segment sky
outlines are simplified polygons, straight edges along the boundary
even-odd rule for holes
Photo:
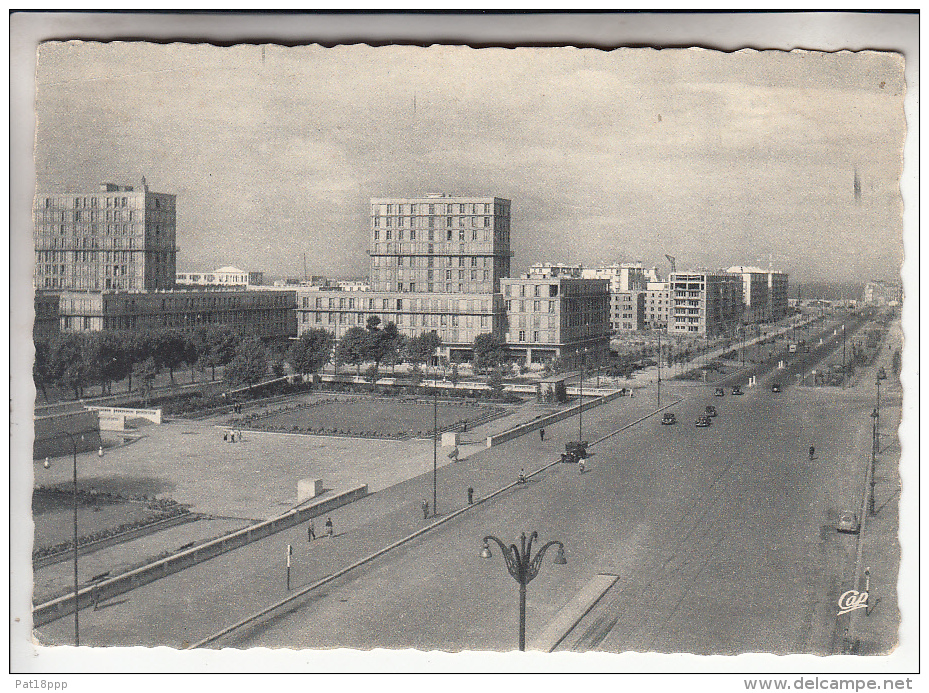
[[[207,270],[230,264],[272,275],[302,276],[304,252],[309,272],[334,277],[365,276],[368,265],[368,200],[373,197],[414,197],[436,192],[512,199],[511,238],[516,273],[538,261],[595,264],[640,260],[667,273],[666,254],[676,257],[678,269],[755,265],[790,272],[791,282],[896,280],[903,256],[900,178],[905,132],[903,58],[892,53],[811,52],[542,48],[243,46],[71,42],[40,45],[36,78],[36,167],[38,190],[87,191],[102,181],[137,185],[144,174],[151,190],[177,194],[178,271]],[[855,171],[860,179],[861,199],[855,199]]]

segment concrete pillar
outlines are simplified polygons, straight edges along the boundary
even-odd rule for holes
[[[528,347],[527,346],[526,354],[526,358],[525,365],[530,368],[532,361],[532,349]]]

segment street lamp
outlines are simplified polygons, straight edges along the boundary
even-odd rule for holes
[[[81,440],[85,440],[83,434],[73,434],[69,432],[63,431],[58,434],[47,439],[52,440],[66,435],[70,440],[72,449],[73,466],[72,489],[73,524],[73,582],[74,604],[74,637],[75,647],[79,646],[79,599],[78,564],[78,511],[77,488],[77,451],[75,435],[79,435]],[[49,462],[47,457],[43,466],[49,469]]]
[[[433,516],[436,517],[437,485],[437,450],[438,444],[437,409],[437,364],[438,356],[437,351],[434,354],[434,424],[433,447]]]
[[[499,539],[493,535],[484,537],[480,558],[492,558],[488,541],[492,540],[498,544],[503,555],[509,574],[519,583],[519,651],[525,651],[526,599],[526,587],[537,575],[541,566],[542,560],[548,548],[554,545],[558,545],[558,551],[554,560],[554,564],[564,566],[567,562],[564,555],[564,545],[559,541],[550,541],[539,549],[535,556],[531,556],[532,541],[538,538],[538,533],[533,531],[527,540],[525,532],[521,533],[521,548],[514,544],[508,547]]]
[[[662,357],[661,346],[661,333],[659,329],[658,333],[657,378],[657,407],[660,408],[660,398],[661,376],[661,361]]]
[[[581,373],[579,393],[580,404],[579,405],[579,429],[578,442],[582,442],[582,428],[583,406],[583,385],[585,374],[587,347],[585,346],[583,350],[583,358],[581,368]]]
[[[872,443],[871,462],[870,485],[870,494],[868,504],[869,515],[875,515],[875,488],[876,482],[875,477],[876,465],[878,426],[879,413],[877,407],[871,412],[872,422]]]

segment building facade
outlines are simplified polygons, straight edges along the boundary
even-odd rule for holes
[[[646,291],[625,291],[610,293],[611,309],[611,331],[614,333],[622,331],[637,331],[645,329],[645,309]]]
[[[768,294],[769,306],[767,319],[773,323],[787,317],[789,308],[788,303],[789,286],[788,285],[789,278],[787,273],[770,271],[767,272],[768,286]]]
[[[889,282],[878,280],[871,280],[865,286],[862,297],[864,304],[882,306],[899,305],[903,299],[903,294],[902,285],[898,283]]]
[[[501,279],[510,275],[510,200],[494,197],[459,197],[442,194],[416,198],[376,198],[371,200],[370,215],[370,282],[372,291],[406,293],[485,294],[499,293]]]
[[[34,305],[35,317],[33,325],[33,336],[34,340],[51,338],[59,334],[59,298],[57,294],[37,291],[34,297]]]
[[[108,290],[141,291],[172,289],[174,285],[176,270],[176,195],[150,192],[144,181],[139,187],[103,183],[97,190],[78,193],[41,192],[36,195],[34,205],[34,246],[35,250],[34,285],[39,290]]]
[[[378,316],[383,326],[392,321],[402,335],[411,338],[426,332],[435,331],[442,342],[441,354],[456,360],[468,358],[474,340],[479,334],[490,333],[502,340],[504,319],[503,304],[500,294],[451,294],[361,291],[346,291],[335,289],[313,289],[301,286],[296,292],[297,306],[297,334],[316,328],[328,329],[339,340],[350,327],[365,327],[368,316]]]
[[[582,265],[571,265],[560,263],[537,263],[529,267],[527,274],[531,278],[555,278],[559,277],[574,278],[581,278],[584,269]]]
[[[150,330],[166,328],[193,329],[202,325],[226,325],[242,336],[266,338],[290,338],[296,333],[295,311],[296,301],[295,290],[260,290],[210,289],[206,290],[183,290],[156,292],[89,292],[67,291],[59,293],[60,326],[62,330],[88,331],[111,330]]]
[[[263,279],[263,272],[245,271],[232,266],[226,266],[210,272],[176,272],[176,284],[181,285],[208,286],[261,286]]]
[[[776,322],[787,315],[788,307],[788,274],[762,269],[757,267],[733,266],[724,271],[740,277],[742,281],[742,322],[749,323]]]
[[[644,294],[644,329],[653,330],[667,330],[672,306],[670,283],[666,281],[651,281],[646,284],[646,290]]]
[[[675,272],[670,275],[669,280],[673,303],[670,315],[669,332],[681,334],[688,334],[711,337],[723,334],[736,328],[739,324],[742,308],[742,279],[737,275],[720,272],[694,271],[696,272]]]
[[[590,280],[561,277],[540,277],[527,275],[520,278],[504,279],[502,284],[506,323],[505,341],[508,352],[523,359],[526,364],[557,358],[563,359],[568,367],[577,367],[585,357],[596,363],[606,359],[609,352],[610,320],[610,302],[609,285],[606,280]]]

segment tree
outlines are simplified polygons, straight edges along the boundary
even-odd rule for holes
[[[379,367],[382,361],[389,358],[394,353],[399,342],[399,333],[394,322],[389,322],[384,328],[380,327],[381,319],[373,314],[367,318],[365,331],[367,336],[367,340],[364,350],[364,361],[372,361]]]
[[[441,340],[435,331],[430,331],[419,335],[408,340],[406,345],[405,354],[406,361],[415,364],[431,363],[436,351],[441,345]]]
[[[367,331],[363,328],[357,326],[353,326],[347,330],[340,340],[337,349],[337,358],[339,362],[357,366],[357,373],[360,374],[360,365],[364,362],[368,347],[369,341],[369,336]]]
[[[236,348],[234,357],[226,367],[224,373],[224,378],[227,383],[233,386],[245,384],[250,388],[264,378],[268,369],[268,360],[267,349],[262,341],[258,338],[250,338],[241,342]]]
[[[112,383],[117,382],[131,375],[133,364],[132,343],[129,333],[118,331],[108,331],[99,334],[99,342],[97,353],[101,382],[101,386],[106,388],[108,393],[112,393]]]
[[[504,363],[505,357],[505,352],[504,345],[493,335],[489,333],[479,334],[475,339],[472,346],[474,357],[473,363],[474,367],[477,372],[486,372],[487,370],[496,368]]]
[[[410,376],[411,386],[417,391],[422,383],[423,377],[422,369],[419,363],[414,363],[410,371]]]
[[[153,388],[155,379],[159,372],[159,368],[154,358],[150,356],[138,362],[133,365],[133,371],[141,385],[145,405],[148,405],[150,395]]]
[[[373,363],[366,369],[365,374],[365,378],[370,384],[371,382],[372,390],[376,390],[376,383],[380,376],[379,373],[379,367],[377,363]]]
[[[323,328],[315,328],[302,333],[297,341],[292,343],[289,354],[289,359],[293,369],[303,376],[316,373],[330,361],[334,336]]]
[[[75,399],[82,398],[85,388],[89,386],[93,380],[94,370],[89,360],[89,351],[86,347],[86,335],[79,333],[65,333],[54,340],[52,347],[52,369],[57,375],[56,382],[63,387],[71,389],[74,393]]]
[[[53,344],[52,340],[38,338],[34,341],[35,353],[33,365],[33,376],[35,384],[41,389],[44,400],[48,401],[47,387],[55,383],[58,379],[60,375],[56,370],[57,365],[53,357]]]
[[[451,369],[449,375],[449,380],[454,387],[456,387],[460,380],[459,368],[457,363],[451,365]]]
[[[187,341],[180,331],[172,329],[166,329],[154,333],[154,352],[153,356],[159,369],[168,368],[170,375],[171,383],[175,385],[174,370],[184,365],[187,354]]]
[[[241,340],[239,336],[228,325],[206,325],[198,328],[194,333],[193,339],[197,355],[197,359],[202,368],[209,366],[211,370],[211,380],[216,380],[215,368],[229,363],[233,358],[237,347]]]

